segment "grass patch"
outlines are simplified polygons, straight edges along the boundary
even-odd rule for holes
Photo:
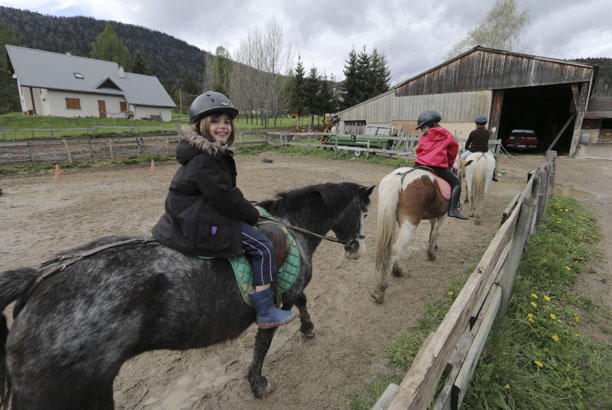
[[[463,407],[473,409],[551,409],[612,408],[612,400],[606,389],[612,384],[612,347],[595,342],[584,335],[580,327],[585,323],[597,323],[601,317],[610,318],[610,312],[605,312],[590,299],[569,293],[570,288],[585,268],[585,264],[597,257],[593,245],[600,237],[594,217],[582,210],[573,199],[562,197],[555,197],[550,200],[545,218],[540,226],[539,233],[531,238],[528,253],[523,256],[515,282],[512,296],[506,318],[494,326],[473,376],[463,402]],[[399,335],[387,350],[388,356],[388,371],[376,377],[383,380],[396,374],[398,369],[407,371],[425,336],[438,325],[456,294],[452,284],[440,300],[428,303],[417,326]],[[371,408],[386,387],[367,384],[360,391],[349,394],[351,409]],[[609,320],[605,320],[606,326],[598,326],[602,332],[610,332]]]
[[[120,118],[78,117],[71,118],[56,116],[25,116],[20,112],[8,113],[0,116],[0,140],[20,140],[70,138],[85,138],[94,136],[93,130],[85,131],[56,131],[61,129],[107,127],[128,127],[132,129],[110,129],[98,128],[95,132],[95,137],[117,137],[131,135],[141,135],[141,136],[166,134],[176,134],[178,125],[189,125],[188,115],[181,115],[175,112],[172,113],[172,121],[166,122]],[[278,118],[275,125],[274,119],[269,119],[269,123],[265,128],[261,121],[252,121],[245,116],[239,116],[235,121],[236,128],[241,131],[269,129],[295,129],[298,125],[298,118]],[[323,120],[315,118],[314,125],[310,125],[312,129],[319,129]],[[301,127],[307,128],[310,120],[302,118],[299,123]],[[139,127],[152,127],[155,129],[139,129]],[[15,129],[23,131],[4,131]]]
[[[270,144],[261,142],[261,144],[254,144],[246,145],[236,149],[236,155],[257,155],[264,152],[273,152],[284,155],[290,155],[304,157],[311,157],[329,159],[348,160],[358,162],[379,164],[395,168],[409,166],[413,165],[413,161],[407,162],[403,159],[379,155],[375,155],[356,157],[350,153],[344,153],[340,151],[336,154],[333,149],[314,148],[310,150],[306,147],[297,146],[281,147],[276,147]]]

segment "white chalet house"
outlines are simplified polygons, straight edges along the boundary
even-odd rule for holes
[[[15,46],[6,45],[9,72],[17,81],[22,110],[25,115],[61,116],[66,117],[106,117],[162,120],[171,122],[171,109],[176,106],[156,76],[152,76],[125,72],[123,67],[114,62],[100,60]]]

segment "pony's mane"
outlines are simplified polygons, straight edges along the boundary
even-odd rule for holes
[[[350,201],[354,199],[361,186],[357,184],[348,182],[342,183],[328,183],[308,186],[289,191],[278,193],[275,199],[262,201],[260,205],[274,215],[283,215],[290,211],[294,212],[301,209],[315,209],[322,206],[326,209],[343,209]]]

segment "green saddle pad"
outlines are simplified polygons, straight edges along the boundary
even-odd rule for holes
[[[298,276],[300,268],[300,257],[296,242],[292,234],[283,225],[278,226],[287,234],[290,245],[289,253],[283,266],[279,268],[277,284],[281,294],[286,292],[294,283]],[[253,270],[246,255],[228,259],[232,267],[240,290],[244,300],[247,304],[252,305],[248,294],[255,291],[253,284]],[[260,207],[263,215],[276,221],[276,218],[272,217],[266,210]],[[211,259],[211,257],[199,256],[199,258],[206,259]]]

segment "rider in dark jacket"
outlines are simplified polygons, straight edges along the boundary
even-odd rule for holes
[[[202,256],[227,257],[248,256],[253,270],[253,283],[256,291],[249,294],[256,311],[259,328],[276,327],[287,323],[296,317],[292,311],[279,309],[275,307],[270,285],[278,279],[272,244],[265,235],[254,227],[260,216],[260,210],[246,200],[236,183],[237,172],[232,152],[229,148],[235,139],[233,119],[238,115],[238,111],[226,96],[217,92],[209,91],[195,98],[190,108],[191,128],[182,127],[182,137],[177,148],[177,159],[181,165],[173,178],[165,204],[165,213],[153,229],[153,236],[162,244],[185,253]]]

